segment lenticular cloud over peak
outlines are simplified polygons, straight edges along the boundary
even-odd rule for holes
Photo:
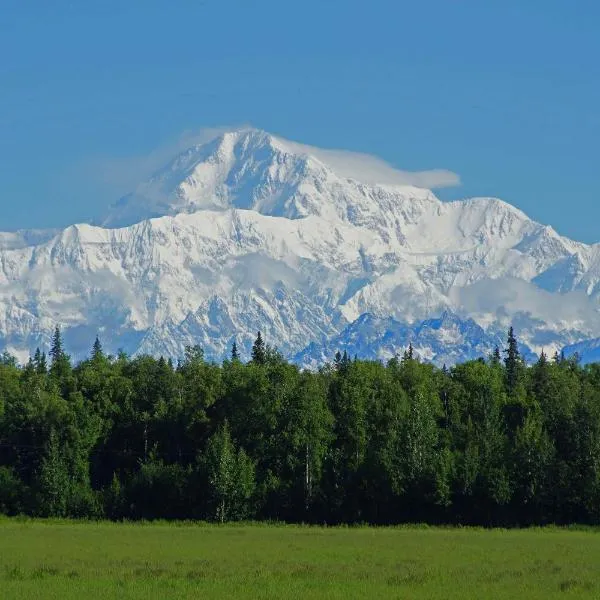
[[[283,141],[292,151],[313,156],[327,165],[339,176],[355,179],[366,184],[412,186],[430,189],[444,188],[460,185],[460,176],[451,171],[443,169],[436,169],[421,171],[406,171],[398,169],[381,159],[373,155],[343,150],[324,149],[294,142]]]

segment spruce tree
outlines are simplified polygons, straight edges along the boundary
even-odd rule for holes
[[[256,339],[252,347],[251,355],[252,359],[252,362],[258,365],[264,365],[266,361],[266,349],[265,344],[260,331],[258,331]]]
[[[538,365],[544,366],[545,367],[548,363],[547,357],[544,350],[542,348],[542,351],[538,360]]]
[[[232,346],[231,353],[231,361],[238,361],[241,359],[240,358],[236,342],[234,339]]]
[[[549,362],[544,351],[542,351],[541,355],[536,364],[531,368],[529,378],[531,389],[536,399],[546,402],[552,397],[552,373]]]
[[[53,364],[57,362],[61,359],[64,354],[64,351],[62,337],[60,328],[57,324],[52,339],[50,353],[49,353]]]
[[[92,351],[91,357],[94,362],[96,362],[104,358],[104,355],[102,346],[98,336],[97,335],[93,346]]]
[[[66,384],[67,380],[71,374],[71,369],[70,358],[65,352],[60,327],[56,326],[52,341],[50,352],[51,363],[50,372],[52,376],[56,379],[63,388]],[[66,393],[66,388],[62,390]]]
[[[40,361],[38,367],[38,373],[41,374],[46,374],[48,369],[47,366],[47,360],[46,353],[42,352],[40,359]]]
[[[342,358],[342,366],[347,369],[351,362],[348,354],[346,350],[345,349]]]
[[[335,355],[334,360],[334,367],[336,371],[339,371],[341,367],[342,361],[342,355],[340,351],[338,350]]]
[[[508,333],[507,346],[505,353],[505,357],[504,361],[506,369],[506,385],[508,393],[512,395],[516,390],[519,382],[521,363],[520,354],[518,348],[518,343],[512,326],[511,326]]]
[[[496,345],[492,354],[491,359],[491,364],[495,366],[496,366],[500,365],[501,361],[501,355],[499,347]]]
[[[22,372],[24,377],[24,379],[29,380],[31,379],[32,375],[36,373],[36,368],[34,360],[34,358],[30,356],[27,363],[25,365]]]
[[[37,348],[33,360],[35,370],[38,374],[43,375],[47,373],[47,366],[46,357],[45,353],[42,353],[39,348]]]

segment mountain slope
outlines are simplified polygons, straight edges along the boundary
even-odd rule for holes
[[[312,368],[332,359],[337,352],[346,352],[351,357],[357,355],[362,358],[387,361],[395,356],[400,355],[412,345],[415,355],[422,359],[435,363],[440,367],[462,361],[491,356],[496,347],[501,348],[505,345],[505,336],[502,332],[488,333],[471,319],[463,319],[447,310],[439,317],[408,325],[391,318],[379,318],[367,313],[346,327],[336,336],[320,344],[314,342],[293,358],[298,364]],[[535,356],[527,346],[522,345],[520,349],[523,356],[527,359],[531,359]]]
[[[23,357],[39,344],[45,344],[56,322],[63,326],[70,349],[79,357],[98,331],[108,348],[180,356],[186,344],[199,343],[216,359],[226,354],[233,338],[246,350],[259,329],[286,354],[295,355],[311,344],[325,348],[362,315],[412,326],[421,322],[449,311],[468,326],[457,350],[448,350],[448,363],[490,346],[479,344],[514,321],[524,342],[534,351],[556,349],[600,334],[599,302],[600,248],[567,240],[501,200],[480,198],[457,202],[440,202],[431,191],[408,186],[368,184],[339,174],[326,161],[297,145],[256,130],[237,130],[185,151],[129,196],[121,200],[102,221],[104,226],[77,225],[36,238],[11,234],[0,234],[0,345]],[[419,334],[423,340],[422,354],[430,358],[440,355],[439,338]],[[393,343],[405,345],[406,335]]]
[[[600,362],[600,338],[585,340],[578,343],[567,346],[563,349],[564,354],[567,358],[577,356],[581,364],[586,365],[586,364]]]

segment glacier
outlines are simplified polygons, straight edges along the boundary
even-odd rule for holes
[[[75,224],[60,231],[0,232],[0,347],[24,361],[36,347],[46,348],[55,325],[61,325],[69,351],[78,359],[86,355],[97,333],[109,351],[182,357],[186,345],[199,344],[215,361],[227,356],[234,339],[246,357],[258,330],[285,355],[305,366],[318,366],[340,348],[372,358],[388,358],[412,343],[424,359],[448,364],[487,353],[502,341],[508,325],[514,325],[527,357],[600,338],[600,247],[570,240],[497,198],[477,198],[443,203],[431,190],[413,186],[360,180],[327,161],[327,154],[258,130],[245,128],[226,132],[205,143],[190,147],[113,206],[93,224]]]

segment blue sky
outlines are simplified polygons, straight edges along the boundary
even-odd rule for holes
[[[592,1],[538,0],[441,0],[399,1],[305,0],[301,2],[230,0],[167,1],[137,0],[100,2],[3,0],[0,31],[0,229],[59,226],[90,219],[126,191],[181,138],[204,127],[250,124],[303,143],[375,154],[403,170],[448,169],[459,174],[463,185],[437,192],[446,199],[475,195],[498,195],[562,233],[586,241],[600,241],[600,151],[600,3]]]

